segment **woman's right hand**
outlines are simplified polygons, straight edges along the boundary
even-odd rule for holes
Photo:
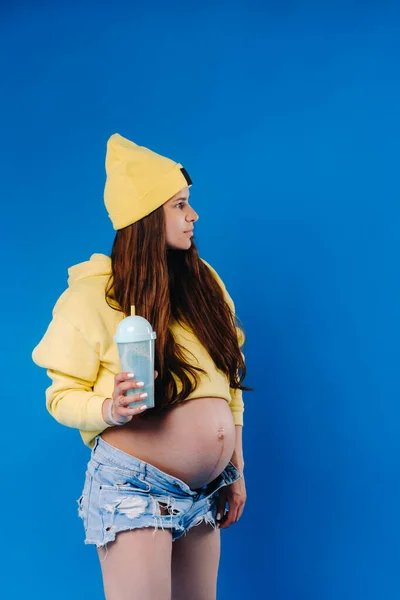
[[[130,377],[129,377],[127,372],[125,372],[116,374],[114,382],[114,389],[111,401],[112,402],[111,415],[114,420],[123,424],[127,423],[132,420],[133,417],[144,412],[148,408],[141,403],[146,399],[147,395],[141,398],[142,394],[141,389],[143,386],[143,382],[137,381]],[[137,394],[126,396],[125,394],[128,389],[137,389]],[[136,408],[128,408],[128,404],[137,403]],[[159,373],[155,370],[154,374],[155,380]]]

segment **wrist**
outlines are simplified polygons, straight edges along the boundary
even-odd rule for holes
[[[108,410],[110,402],[112,402],[112,399],[110,398],[106,398],[103,403],[102,406],[102,417],[105,422],[109,425],[111,424],[107,422],[108,417]]]
[[[112,398],[107,398],[104,402],[102,408],[103,418],[106,423],[110,426],[119,426],[125,424],[124,422],[118,421],[114,418],[112,411],[113,406],[113,402]]]
[[[238,458],[237,456],[233,455],[231,459],[232,464],[242,473],[243,473],[244,469],[244,459],[242,458]]]

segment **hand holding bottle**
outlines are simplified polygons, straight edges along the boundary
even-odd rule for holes
[[[146,392],[141,391],[143,387],[143,382],[135,380],[132,373],[123,372],[116,374],[114,382],[114,389],[112,397],[109,401],[110,403],[108,407],[106,422],[113,424],[123,425],[131,421],[133,417],[143,412],[148,408],[145,403],[147,396]],[[127,390],[135,390],[136,394],[126,396]],[[154,371],[154,380],[158,375],[157,371]],[[128,407],[133,404],[137,406]]]

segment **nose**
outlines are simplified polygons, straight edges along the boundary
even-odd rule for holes
[[[189,208],[191,208],[190,212],[186,215],[186,220],[189,222],[196,222],[199,218],[199,216],[196,212],[192,207]]]

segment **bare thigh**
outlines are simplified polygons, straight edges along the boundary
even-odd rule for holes
[[[172,536],[170,531],[158,529],[154,534],[154,527],[119,532],[114,542],[107,544],[107,548],[98,549],[102,572],[105,596],[107,600],[171,600],[171,568]]]
[[[214,530],[210,525],[203,523],[188,530],[187,534],[174,542],[172,550],[172,600],[215,600],[220,553],[220,529]]]

